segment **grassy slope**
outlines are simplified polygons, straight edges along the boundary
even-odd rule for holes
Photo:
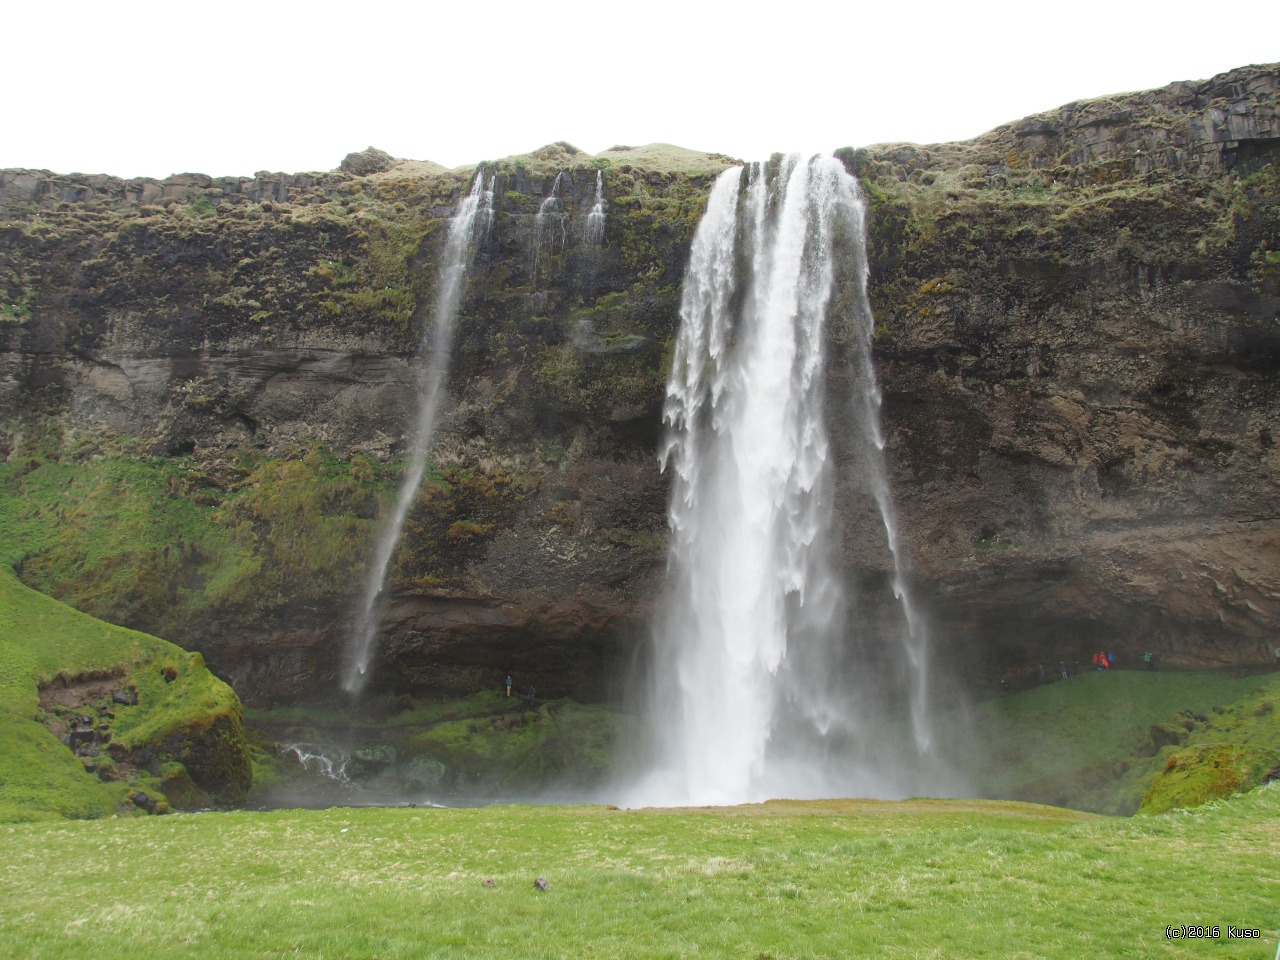
[[[98,817],[118,809],[131,785],[125,782],[105,783],[85,771],[81,762],[43,725],[37,687],[60,674],[121,670],[118,686],[137,688],[141,706],[116,708],[111,725],[113,740],[128,748],[156,742],[196,717],[215,718],[239,710],[233,692],[205,670],[202,660],[161,639],[100,621],[20,584],[10,570],[35,544],[54,545],[81,536],[86,550],[119,544],[120,561],[111,568],[126,572],[137,551],[147,551],[167,529],[163,518],[137,506],[160,498],[136,495],[161,482],[162,477],[137,465],[112,461],[79,471],[59,464],[30,460],[0,465],[0,479],[7,495],[0,496],[0,821],[54,816]],[[118,528],[111,537],[85,537],[82,521]],[[166,665],[177,671],[176,679],[166,684],[159,670]],[[39,493],[29,499],[10,495],[21,490]]]
[[[11,867],[0,874],[0,955],[11,957],[311,957],[874,957],[1271,957],[1280,889],[1280,785],[1193,812],[1115,821],[1035,806],[979,801],[779,803],[723,810],[623,812],[601,808],[494,807],[468,810],[376,809],[213,814],[107,823],[33,824],[0,829],[0,857]],[[1164,939],[1166,923],[1220,923],[1224,937],[1213,944]],[[1261,928],[1269,942],[1225,939],[1226,924]],[[541,874],[551,885],[544,895],[531,884]]]
[[[949,725],[974,738],[952,744],[953,755],[976,774],[978,791],[993,796],[1009,796],[1067,804],[1106,813],[1132,814],[1173,756],[1199,746],[1233,744],[1275,753],[1274,763],[1280,763],[1280,713],[1280,674],[1235,678],[1223,673],[1120,671],[1087,674],[979,704],[972,717]],[[1174,720],[1182,710],[1207,717],[1205,722],[1191,724],[1185,744],[1157,747],[1150,739],[1151,727]]]
[[[536,176],[554,176],[560,172],[581,166],[603,168],[626,165],[650,173],[676,173],[704,176],[715,176],[736,161],[723,154],[701,151],[664,143],[651,143],[646,145],[614,147],[594,155],[587,154],[562,142],[555,142],[524,154],[510,156],[489,165],[499,169],[520,167]],[[475,164],[454,169],[453,174],[475,170]],[[390,178],[398,173],[394,170],[383,176]]]
[[[31,818],[55,813],[70,816],[100,816],[117,808],[130,786],[126,783],[103,783],[85,771],[80,761],[39,721],[38,684],[60,674],[71,675],[120,668],[119,686],[137,688],[139,706],[115,706],[111,727],[112,739],[126,750],[157,743],[173,733],[213,723],[216,719],[238,714],[238,703],[232,690],[207,671],[199,654],[190,654],[161,639],[98,621],[20,584],[7,569],[0,567],[0,748],[0,820]],[[167,683],[160,671],[168,665],[177,675]]]
[[[163,640],[98,620],[20,584],[9,569],[36,548],[76,551],[97,575],[68,575],[82,592],[75,598],[93,606],[95,591],[116,590],[142,598],[131,582],[148,571],[148,559],[159,559],[164,545],[197,525],[187,514],[199,508],[180,500],[163,512],[165,474],[143,463],[118,460],[76,465],[30,459],[0,467],[7,495],[0,497],[0,746],[0,820],[55,814],[98,817],[117,808],[130,785],[100,782],[39,722],[38,685],[60,674],[73,676],[90,671],[122,670],[118,686],[137,688],[141,706],[116,708],[110,729],[114,740],[127,749],[157,742],[177,730],[239,713],[234,693],[206,670],[201,659]],[[177,678],[166,683],[159,669],[172,666]]]

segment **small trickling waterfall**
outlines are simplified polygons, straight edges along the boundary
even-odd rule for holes
[[[879,396],[871,356],[872,316],[867,302],[863,207],[856,183],[833,157],[789,158],[780,165],[731,168],[718,178],[692,245],[664,414],[667,439],[662,461],[671,474],[669,582],[655,629],[654,687],[648,707],[652,740],[647,772],[626,791],[625,803],[661,805],[739,803],[776,796],[887,795],[904,790],[897,768],[914,765],[897,754],[886,764],[886,743],[912,743],[916,761],[927,748],[925,633],[909,600],[897,539],[879,425]],[[855,603],[835,570],[830,533],[836,476],[824,407],[829,313],[835,303],[843,329],[850,326],[852,410],[836,411],[855,462],[839,464],[873,500],[891,556],[901,630],[876,642],[880,676],[858,662],[846,624]],[[903,696],[911,703],[905,716],[891,716]]]
[[[365,685],[379,625],[382,599],[388,567],[424,474],[448,369],[457,314],[465,286],[465,277],[477,242],[487,234],[493,219],[493,177],[486,184],[483,169],[477,171],[469,194],[463,198],[451,222],[440,267],[433,322],[420,349],[429,354],[428,364],[420,375],[419,408],[412,435],[407,469],[400,485],[394,510],[380,533],[369,569],[369,577],[347,646],[342,684],[347,693],[358,695]]]
[[[328,744],[305,742],[281,744],[278,750],[280,757],[292,756],[306,773],[322,777],[326,780],[350,789],[358,789],[358,785],[348,777],[347,768],[350,761],[350,753],[344,749]]]
[[[594,203],[587,217],[584,233],[584,243],[592,246],[599,245],[603,239],[606,216],[602,172],[598,170],[597,174]]]
[[[563,171],[558,173],[553,183],[550,195],[541,203],[534,222],[534,261],[533,276],[536,283],[539,259],[545,243],[552,248],[553,254],[562,250],[567,237],[567,227],[568,215],[565,211],[560,195],[562,179],[564,175]]]

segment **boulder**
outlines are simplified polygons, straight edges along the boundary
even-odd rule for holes
[[[357,749],[354,753],[354,758],[365,768],[372,771],[378,771],[395,764],[396,758],[396,752],[393,747],[386,745],[372,745]]]
[[[340,164],[340,170],[358,176],[366,176],[377,173],[385,172],[395,165],[395,158],[386,152],[370,146],[364,151],[349,153]]]

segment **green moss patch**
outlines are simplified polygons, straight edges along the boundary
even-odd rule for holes
[[[446,769],[462,777],[462,782],[480,783],[489,788],[519,792],[535,790],[557,783],[580,788],[598,784],[608,772],[619,730],[627,728],[626,719],[608,710],[561,701],[520,708],[516,698],[517,707],[492,715],[440,722],[413,736],[407,744],[417,754],[442,763]]]
[[[114,781],[125,771],[159,772],[164,762],[181,762],[195,785],[220,801],[233,802],[243,798],[250,781],[238,700],[232,690],[207,671],[199,655],[189,654],[164,640],[99,621],[22,585],[7,570],[0,568],[0,771],[0,816],[11,819],[45,815],[98,816],[116,809],[126,797],[130,784]],[[74,743],[77,727],[85,730],[78,757],[60,741],[55,731],[68,731]],[[127,702],[113,700],[115,691]]]
[[[1268,749],[1230,744],[1200,746],[1173,754],[1144,796],[1139,813],[1162,813],[1172,809],[1193,807],[1252,789],[1273,776],[1280,780],[1280,749]]]
[[[19,451],[0,467],[0,561],[13,565],[25,583],[94,616],[178,639],[200,634],[212,617],[225,624],[256,622],[282,605],[345,595],[351,583],[361,581],[381,501],[392,485],[371,460],[358,456],[343,461],[320,449],[298,450],[281,457],[244,458],[232,464],[203,462],[191,457],[146,457],[129,451],[126,441],[91,443],[88,456],[72,441],[56,437],[37,443],[28,437]]]

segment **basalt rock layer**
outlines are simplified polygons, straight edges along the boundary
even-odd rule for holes
[[[968,677],[1018,681],[1106,646],[1132,662],[1148,649],[1169,664],[1242,663],[1267,658],[1280,622],[1277,369],[1280,364],[1280,68],[1248,67],[1206,81],[1066,106],[960,144],[879,146],[840,154],[868,195],[871,285],[885,432],[901,536],[940,659]],[[414,414],[416,375],[448,216],[473,173],[387,160],[372,148],[335,173],[150,181],[18,171],[0,172],[0,444],[5,495],[33,531],[19,572],[26,582],[105,618],[159,633],[196,650],[251,703],[330,696],[378,518],[387,503]],[[387,689],[468,691],[513,674],[543,692],[599,699],[641,648],[664,568],[667,487],[656,458],[665,378],[688,246],[712,181],[729,159],[670,148],[614,149],[594,158],[561,144],[494,164],[496,220],[479,248],[461,311],[447,406],[428,475],[395,561],[375,681]],[[836,492],[841,563],[870,600],[856,611],[866,630],[881,629],[892,613],[883,531],[844,479]],[[832,333],[828,412],[838,459],[849,376],[839,323]],[[535,231],[535,215],[560,171],[564,233]],[[585,233],[602,170],[607,220],[599,243]]]

